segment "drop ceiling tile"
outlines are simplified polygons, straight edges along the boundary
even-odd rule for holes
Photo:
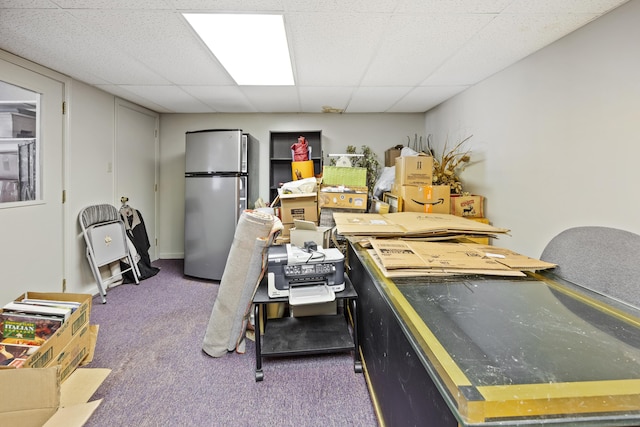
[[[472,40],[459,51],[432,75],[424,81],[422,85],[457,85],[480,81],[531,54],[581,26],[585,21],[585,15],[560,16],[554,15],[537,15],[525,17],[514,15],[499,15]]]
[[[319,13],[315,14],[290,14],[285,23],[290,30],[289,38],[292,42],[293,62],[297,84],[301,86],[332,86],[357,85],[361,79],[384,34],[384,29],[388,21],[388,17],[380,14],[334,14]]]
[[[395,104],[386,111],[390,113],[418,113],[425,112],[468,88],[468,86],[421,86],[413,89],[402,98]]]
[[[113,49],[117,49],[145,66],[150,70],[154,70],[166,80],[177,85],[202,85],[206,84],[217,85],[227,85],[235,83],[180,14],[157,11],[109,11],[79,10],[71,12],[77,19],[89,26],[104,39],[110,40]]]
[[[408,93],[413,88],[407,87],[360,87],[356,89],[350,102],[346,109],[346,113],[360,113],[385,112],[388,110]]]
[[[561,1],[553,0],[538,0],[534,1],[528,0],[515,0],[503,11],[508,14],[599,14],[603,14],[628,1],[629,0],[565,0]]]
[[[120,87],[150,102],[160,105],[170,112],[182,112],[193,113],[210,112],[212,109],[178,87],[174,86],[135,85],[123,85]]]
[[[258,112],[267,113],[276,113],[299,112],[300,108],[297,90],[294,86],[242,86],[241,89],[245,96]]]
[[[39,10],[16,10],[3,10],[3,18],[0,22],[0,48],[73,77],[90,84],[99,83],[134,83],[165,84],[169,82],[162,78],[153,70],[142,65],[134,58],[120,52],[106,39],[92,31],[86,29],[81,22],[62,10],[47,9]],[[5,46],[5,41],[11,41],[11,46]]]
[[[353,93],[354,89],[351,87],[309,87],[305,86],[299,88],[301,111],[309,113],[317,113],[322,112],[323,105],[333,108],[345,109]]]
[[[380,47],[377,52],[362,81],[363,86],[416,85],[423,81],[441,64],[468,41],[493,19],[495,15],[486,14],[472,15],[442,15],[428,16],[406,15],[402,14],[393,17]]]
[[[0,0],[0,9],[36,9],[34,8],[43,9],[47,9],[49,8],[54,9],[59,7],[49,0]]]
[[[198,12],[199,11],[218,11],[225,12],[244,11],[267,12],[284,11],[283,0],[218,0],[214,1],[210,0],[164,0],[177,10]]]
[[[352,0],[348,1],[340,0],[318,0],[314,1],[304,0],[284,0],[285,8],[287,12],[317,12],[348,13],[356,12],[375,13],[392,13],[403,0]]]
[[[232,86],[182,86],[183,90],[188,93],[196,99],[210,107],[212,111],[224,113],[234,113],[257,112],[254,106],[248,100],[240,88],[234,85]]]
[[[133,1],[129,0],[55,0],[55,3],[60,7],[66,9],[99,9],[103,10],[114,9],[136,9],[140,10],[151,9],[169,9],[170,7],[168,3],[163,0],[137,0]]]
[[[431,15],[436,14],[493,14],[502,12],[513,0],[415,0],[404,0],[401,4],[397,11],[403,13],[427,14]]]
[[[105,84],[96,84],[95,87],[111,94],[139,105],[159,113],[172,113],[173,111],[153,102],[148,99],[130,91],[121,86]]]

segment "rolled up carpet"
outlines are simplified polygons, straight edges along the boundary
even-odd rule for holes
[[[263,272],[263,255],[270,241],[276,218],[272,215],[261,212],[247,210],[242,213],[235,231],[234,238],[220,283],[217,297],[214,303],[211,316],[206,330],[202,348],[205,353],[213,357],[220,357],[242,344],[252,299]]]

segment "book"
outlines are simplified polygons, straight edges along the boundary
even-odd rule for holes
[[[18,302],[22,303],[41,306],[48,306],[55,307],[70,308],[72,313],[82,304],[80,302],[70,301],[49,300],[37,299],[25,298]]]
[[[48,315],[56,316],[61,317],[65,320],[67,320],[71,313],[71,309],[67,307],[54,307],[38,305],[29,304],[17,301],[15,302],[11,302],[7,304],[3,307],[3,311],[7,312],[26,313]]]
[[[14,366],[17,364],[21,366],[27,358],[38,350],[38,346],[23,345],[15,344],[10,344],[0,343],[0,366]]]
[[[3,343],[37,345],[41,345],[55,333],[63,323],[63,318],[54,316],[46,316],[35,314],[27,314],[8,312],[4,312],[0,314],[0,334]]]

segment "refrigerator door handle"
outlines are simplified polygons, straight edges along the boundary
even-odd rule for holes
[[[237,208],[236,214],[236,218],[240,218],[242,212],[247,209],[247,200],[246,181],[247,177],[239,177],[237,181],[237,186],[236,190],[238,203]]]
[[[248,146],[248,137],[245,133],[241,136],[240,153],[239,151],[240,165],[240,169],[242,173],[248,173],[248,152],[247,154]]]

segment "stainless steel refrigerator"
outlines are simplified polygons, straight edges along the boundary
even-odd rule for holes
[[[258,175],[259,151],[258,140],[238,129],[212,129],[186,132],[185,167],[184,275],[220,281],[222,277],[238,220],[244,209],[251,208],[257,198],[258,188],[257,181]]]

